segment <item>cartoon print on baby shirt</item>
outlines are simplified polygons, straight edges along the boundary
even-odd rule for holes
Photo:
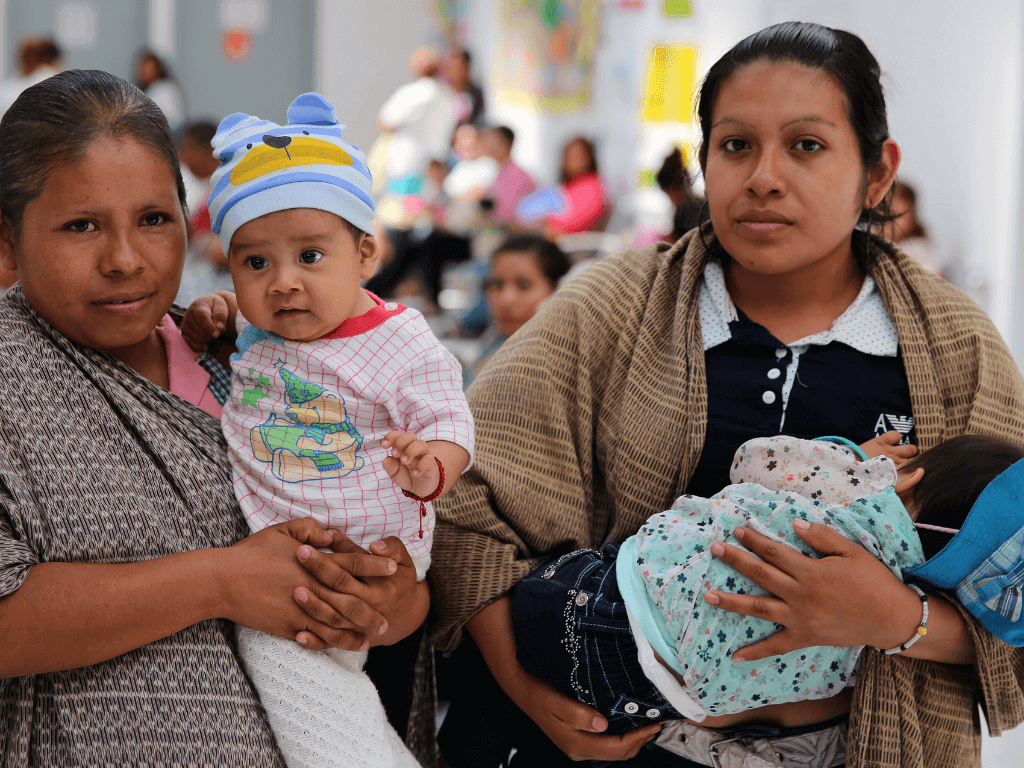
[[[257,460],[270,464],[273,475],[283,482],[304,482],[343,477],[364,466],[364,459],[356,454],[363,445],[363,438],[349,419],[341,396],[330,392],[323,387],[304,380],[289,371],[279,362],[274,364],[285,385],[285,395],[289,405],[285,411],[285,419],[273,412],[263,423],[251,429],[253,454]]]

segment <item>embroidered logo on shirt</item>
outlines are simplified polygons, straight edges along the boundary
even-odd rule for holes
[[[903,416],[891,414],[879,414],[874,430],[876,438],[888,431],[895,430],[899,432],[902,437],[900,444],[911,444],[910,434],[914,427],[915,422],[913,416]]]
[[[273,475],[283,482],[304,482],[343,477],[363,466],[365,460],[357,454],[364,441],[348,417],[343,398],[318,385],[300,378],[285,368],[279,362],[276,366],[285,387],[285,397],[289,405],[285,411],[285,418],[273,413],[261,424],[251,430],[253,454],[257,460],[270,464]]]

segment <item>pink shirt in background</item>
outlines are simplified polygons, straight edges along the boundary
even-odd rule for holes
[[[596,174],[591,173],[579,176],[564,183],[562,188],[568,200],[568,210],[549,219],[549,225],[562,233],[570,233],[590,231],[599,221],[607,208],[607,202],[600,177]]]
[[[167,354],[170,385],[171,392],[203,410],[215,418],[220,418],[222,408],[208,387],[210,382],[210,374],[196,361],[196,357],[184,340],[179,329],[169,314],[165,314],[156,330],[163,340]]]
[[[537,184],[531,175],[510,159],[501,168],[497,177],[492,186],[490,193],[495,203],[493,218],[496,222],[503,223],[513,221],[516,217],[517,208],[521,199],[537,190]]]

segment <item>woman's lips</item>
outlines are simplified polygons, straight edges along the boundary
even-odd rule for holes
[[[104,309],[126,316],[137,314],[147,305],[153,294],[149,294],[138,298],[126,299],[116,299],[94,302],[94,304]]]
[[[780,222],[758,221],[741,221],[740,225],[752,233],[762,235],[767,235],[775,233],[789,226],[789,223]]]

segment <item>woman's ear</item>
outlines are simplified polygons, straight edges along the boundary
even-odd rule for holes
[[[879,163],[867,173],[867,188],[865,196],[864,207],[871,210],[880,203],[885,197],[895,180],[896,174],[901,161],[901,152],[895,141],[889,139],[884,142]]]
[[[911,471],[898,471],[897,476],[897,481],[894,488],[897,495],[908,510],[912,510],[914,494],[917,486],[924,476],[925,472],[924,468],[918,468]],[[911,516],[916,518],[916,513]]]
[[[13,231],[5,222],[0,221],[0,268],[13,272],[17,269],[16,252]]]

